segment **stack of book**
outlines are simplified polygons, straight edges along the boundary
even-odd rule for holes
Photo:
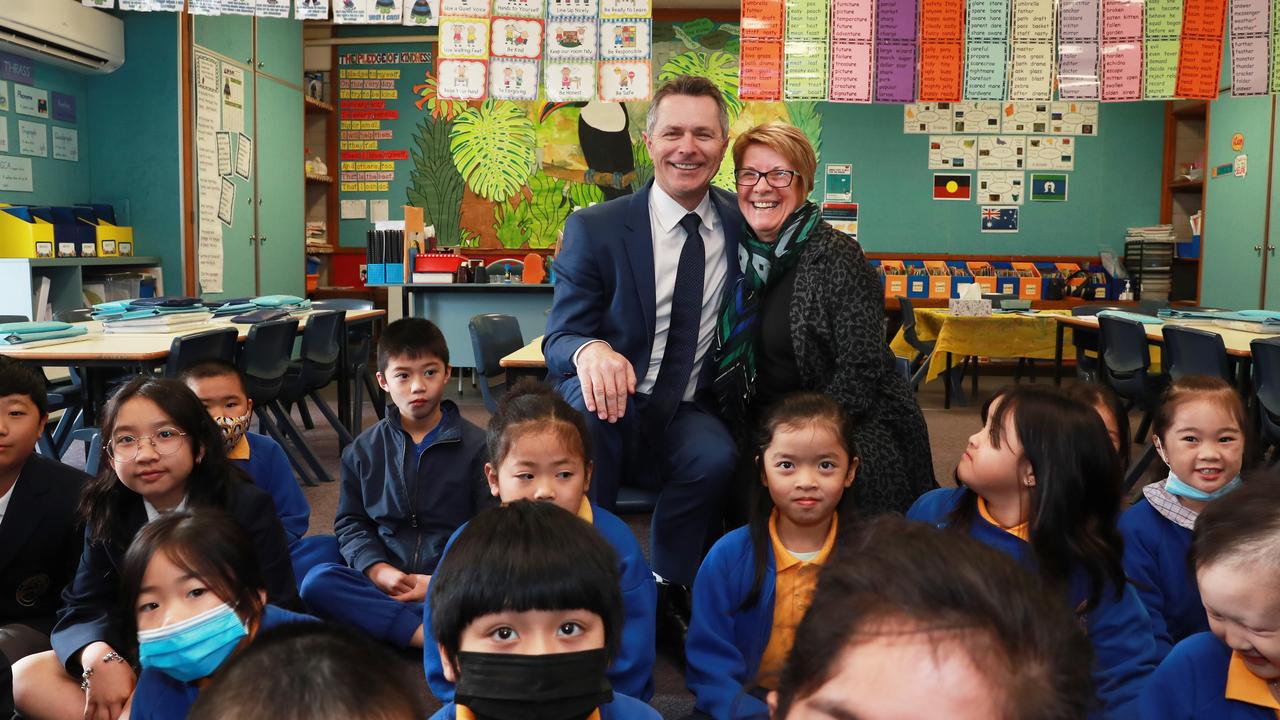
[[[1172,263],[1177,238],[1171,224],[1128,228],[1125,237],[1124,265],[1135,282],[1133,289],[1137,291],[1137,297],[1141,299],[1168,299],[1171,285]]]
[[[161,297],[118,301],[93,305],[92,318],[103,322],[103,331],[109,333],[168,333],[193,329],[207,322],[213,315],[202,303],[199,298],[169,298]]]

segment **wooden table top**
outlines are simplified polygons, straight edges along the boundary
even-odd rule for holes
[[[1179,320],[1175,319],[1143,325],[1148,340],[1163,342],[1162,328],[1166,324],[1191,327],[1215,333],[1221,336],[1228,354],[1237,357],[1251,357],[1250,343],[1254,340],[1280,336],[1280,330],[1274,333],[1256,333],[1218,326],[1209,321],[1201,320]],[[1081,316],[1059,315],[1053,317],[1061,323],[1067,326],[1097,329],[1098,325],[1097,316]]]
[[[506,368],[545,368],[545,360],[541,348],[543,336],[538,336],[520,349],[503,357],[500,361],[500,366]]]

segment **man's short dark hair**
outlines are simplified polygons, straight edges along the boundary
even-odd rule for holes
[[[521,500],[482,511],[463,529],[433,576],[429,597],[432,619],[432,632],[456,670],[455,660],[464,630],[479,617],[500,612],[549,611],[583,609],[601,616],[605,629],[605,647],[611,654],[617,646],[623,614],[617,556],[612,547],[590,524],[550,502]]]
[[[716,104],[722,138],[727,140],[729,122],[727,104],[722,92],[714,83],[705,77],[688,75],[680,75],[664,83],[655,93],[650,103],[646,118],[646,133],[651,135],[656,129],[657,116],[662,100],[670,96],[679,95],[711,98]]]
[[[395,321],[389,324],[382,333],[378,342],[378,371],[385,373],[392,357],[404,357],[414,359],[429,356],[437,358],[445,365],[449,366],[449,351],[447,343],[438,326],[426,319],[407,317]]]
[[[185,383],[190,380],[197,380],[228,376],[234,376],[240,384],[242,393],[245,391],[243,377],[238,368],[231,363],[221,359],[214,358],[200,361],[183,370],[180,375],[180,379]]]
[[[317,622],[300,622],[281,625],[260,632],[243,652],[233,656],[198,697],[188,716],[190,720],[222,720],[229,718],[251,720],[419,720],[429,715],[420,677],[406,661],[370,639],[353,632]]]
[[[47,414],[47,401],[46,379],[41,372],[22,363],[0,355],[0,397],[11,395],[27,395],[42,416]]]

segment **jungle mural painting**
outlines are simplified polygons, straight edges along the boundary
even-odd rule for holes
[[[429,76],[413,89],[423,114],[417,126],[411,151],[413,166],[406,201],[424,209],[425,222],[435,226],[440,245],[471,248],[538,249],[553,247],[565,219],[573,209],[634,192],[653,176],[653,167],[641,136],[649,103],[561,103],[490,100],[468,103],[437,98],[435,79]],[[786,121],[801,129],[821,154],[822,115],[817,102],[758,103],[738,99],[739,25],[702,19],[681,22],[657,21],[654,25],[653,59],[657,84],[682,73],[707,77],[724,93],[728,104],[731,138],[757,124],[775,119]],[[732,156],[727,153],[713,184],[732,191]]]

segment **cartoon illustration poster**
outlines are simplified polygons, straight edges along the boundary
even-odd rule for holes
[[[599,26],[600,48],[600,57],[604,60],[639,60],[648,59],[652,42],[651,37],[651,20],[640,18],[601,20]]]
[[[487,21],[477,18],[445,16],[440,19],[439,44],[439,55],[443,58],[464,58],[485,59],[488,54],[488,34],[489,26]]]
[[[494,17],[491,22],[491,52],[494,57],[536,59],[540,57],[542,49],[542,22],[534,19],[507,17]]]
[[[494,0],[492,9],[495,16],[507,16],[531,18],[543,18],[543,0]]]
[[[546,60],[551,61],[565,62],[584,61],[594,61],[598,56],[597,27],[592,18],[582,17],[549,19],[546,25]]]
[[[544,64],[544,83],[547,99],[553,102],[589,102],[595,94],[595,64],[590,62],[553,62],[549,61]]]
[[[478,60],[448,58],[439,60],[438,96],[445,99],[466,100],[477,100],[485,97],[487,62]]]
[[[649,99],[651,84],[650,65],[649,61],[631,61],[629,62],[601,62],[599,69],[599,99],[606,102],[619,102]]]
[[[523,101],[536,100],[538,92],[539,70],[537,61],[524,59],[494,58],[489,62],[489,98]]]

